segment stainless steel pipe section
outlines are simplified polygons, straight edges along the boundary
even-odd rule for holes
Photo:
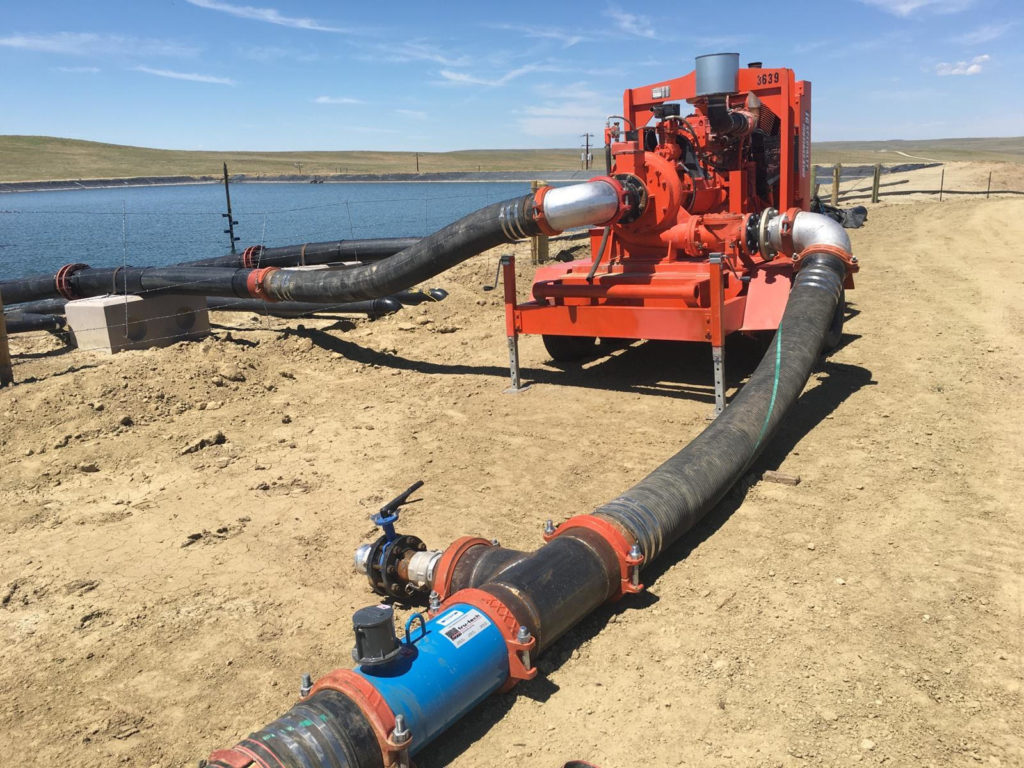
[[[543,211],[549,225],[553,229],[560,231],[583,226],[597,226],[606,224],[616,217],[620,210],[618,190],[606,181],[595,180],[564,187],[551,188],[543,197]]]

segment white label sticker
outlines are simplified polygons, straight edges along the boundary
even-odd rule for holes
[[[491,626],[491,622],[478,610],[473,609],[463,613],[459,611],[455,621],[446,622],[447,626],[440,632],[459,649],[467,642],[488,627]]]

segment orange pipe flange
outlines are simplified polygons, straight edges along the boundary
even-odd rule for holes
[[[503,634],[507,646],[509,662],[509,678],[498,691],[507,692],[520,681],[533,679],[538,672],[535,666],[525,667],[521,653],[532,652],[536,645],[536,638],[531,635],[528,641],[520,641],[518,637],[521,622],[501,600],[487,592],[474,588],[465,588],[453,594],[442,605],[442,610],[454,603],[462,603],[471,605],[486,615]]]
[[[253,245],[246,248],[242,254],[241,263],[243,268],[256,268],[264,250],[264,246],[260,245]]]
[[[410,741],[405,741],[400,747],[392,741],[391,734],[395,727],[395,715],[377,689],[365,678],[349,669],[339,669],[333,671],[316,681],[309,694],[300,700],[305,701],[321,690],[333,690],[343,694],[356,704],[366,717],[374,731],[383,756],[385,766],[390,766],[397,761],[399,753],[408,748]]]
[[[546,185],[539,188],[535,194],[533,204],[533,214],[536,224],[543,234],[550,236],[558,235],[561,232],[552,228],[549,224],[545,215],[543,205],[543,200],[552,187]]]
[[[606,541],[615,554],[620,566],[620,582],[619,591],[610,598],[609,602],[616,601],[625,595],[640,592],[645,587],[637,580],[634,584],[633,571],[645,560],[643,555],[636,556],[632,554],[636,542],[630,542],[626,535],[616,526],[607,520],[588,514],[573,517],[563,523],[550,534],[545,533],[544,538],[546,542],[574,529],[586,529],[598,534]]]
[[[255,269],[248,275],[246,282],[246,286],[250,294],[254,298],[269,302],[275,302],[278,300],[270,296],[265,289],[265,282],[269,275],[280,270],[276,267],[265,267],[267,268]]]
[[[824,253],[834,255],[843,261],[847,268],[847,272],[855,272],[859,271],[859,264],[856,258],[852,254],[837,246],[828,244],[812,245],[792,257],[794,264],[797,264],[810,253]]]
[[[454,570],[460,558],[471,548],[478,545],[493,546],[492,541],[479,537],[465,536],[454,541],[443,553],[435,569],[433,589],[439,596],[442,601],[449,596]]]

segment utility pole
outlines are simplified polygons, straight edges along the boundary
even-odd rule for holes
[[[583,170],[590,170],[592,157],[590,150],[590,141],[595,135],[591,133],[585,133],[580,136],[585,139],[584,151],[581,159],[582,161],[582,166]]]
[[[419,158],[419,153],[417,152],[416,151],[415,155],[416,173],[418,174],[420,173]]]
[[[233,219],[230,195],[228,170],[225,161],[223,164],[223,176],[226,199],[227,213],[220,214],[227,219],[228,228],[223,231],[229,235],[231,253],[235,255],[236,251],[235,243],[240,239],[234,235],[234,226],[239,223]]]

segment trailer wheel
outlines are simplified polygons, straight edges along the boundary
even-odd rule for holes
[[[553,360],[557,362],[564,362],[580,360],[592,356],[596,353],[596,347],[597,341],[596,337],[555,335],[543,335],[542,339],[546,350]]]
[[[827,354],[832,352],[838,348],[840,344],[842,336],[845,317],[846,304],[845,299],[845,288],[841,293],[828,331],[826,334],[823,345],[823,351]]]

